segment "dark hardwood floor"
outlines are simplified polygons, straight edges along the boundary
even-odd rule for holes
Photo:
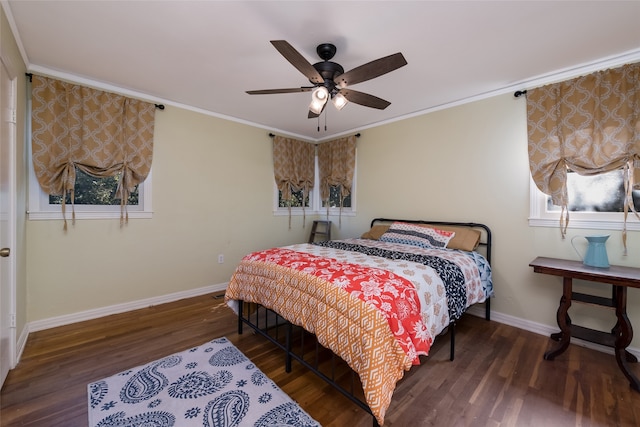
[[[448,337],[439,338],[432,348],[431,355],[409,371],[398,385],[386,418],[385,426],[640,426],[640,394],[632,390],[617,366],[613,356],[573,345],[554,361],[544,361],[542,356],[550,343],[549,338],[465,314],[457,329],[455,361],[449,361]],[[206,295],[103,318],[37,332],[30,334],[21,362],[10,373],[0,393],[0,425],[4,427],[17,426],[87,426],[87,384],[119,372],[198,345],[217,337],[226,336],[266,374],[325,427],[368,427],[372,425],[372,417],[295,362],[291,373],[285,373],[282,353],[260,337],[248,332],[238,336],[236,317],[218,296]]]

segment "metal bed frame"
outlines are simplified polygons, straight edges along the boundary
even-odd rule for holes
[[[243,325],[247,325],[255,332],[273,343],[285,353],[285,369],[287,373],[291,372],[292,366],[292,360],[296,360],[365,411],[372,415],[374,427],[379,425],[365,401],[358,376],[342,359],[318,343],[314,335],[300,327],[292,324],[274,311],[255,303],[247,303],[239,300],[238,315],[238,333],[243,334]],[[484,248],[485,256],[489,265],[491,262],[491,249],[492,241],[491,230],[484,224],[469,222],[465,223],[457,222],[410,220],[400,220],[381,218],[371,220],[371,227],[377,223],[391,223],[395,221],[417,224],[458,226],[484,230],[479,246]],[[438,336],[444,335],[449,331],[450,339],[450,360],[454,361],[455,349],[455,320]],[[490,297],[485,300],[485,319],[490,321]]]

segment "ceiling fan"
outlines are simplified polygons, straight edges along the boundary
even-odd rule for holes
[[[330,43],[324,43],[317,46],[316,52],[323,61],[313,64],[309,62],[292,46],[285,40],[273,40],[272,44],[290,63],[309,79],[313,86],[304,86],[297,88],[257,90],[247,91],[249,95],[264,94],[275,94],[313,91],[308,117],[313,118],[318,117],[324,109],[328,100],[332,100],[337,109],[341,109],[349,102],[382,110],[389,106],[390,102],[372,95],[346,88],[347,86],[366,81],[390,72],[407,64],[406,60],[400,52],[372,61],[346,72],[341,65],[331,61],[336,52],[336,46]]]

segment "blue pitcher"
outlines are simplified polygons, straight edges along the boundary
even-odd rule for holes
[[[596,235],[594,236],[574,236],[571,241],[572,246],[583,262],[583,265],[600,268],[609,268],[609,263],[605,244],[610,235]],[[586,253],[583,257],[574,244],[574,240],[579,237],[585,238],[588,242]]]

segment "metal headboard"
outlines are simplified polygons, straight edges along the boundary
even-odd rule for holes
[[[485,257],[488,263],[491,264],[492,236],[490,228],[484,224],[472,222],[462,222],[440,221],[416,220],[396,219],[380,218],[376,218],[371,221],[371,227],[377,223],[385,223],[402,222],[416,224],[441,225],[465,227],[470,228],[481,229],[484,231],[481,235],[481,240],[478,246],[483,246],[485,250]]]

